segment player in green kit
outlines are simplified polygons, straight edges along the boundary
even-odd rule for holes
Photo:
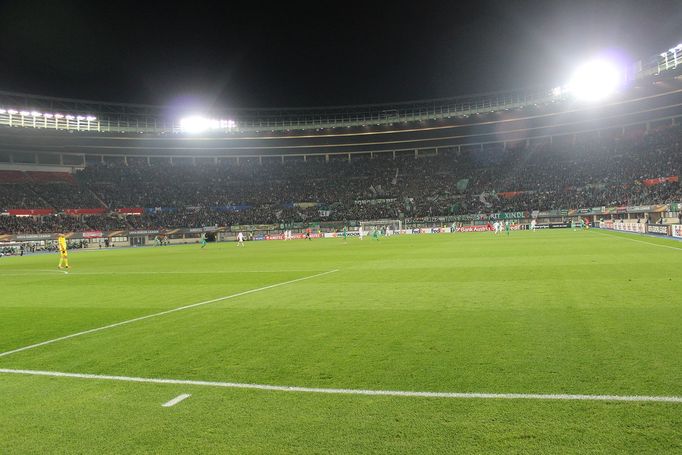
[[[580,230],[584,230],[585,224],[585,223],[582,217],[580,217],[579,220],[579,226]]]
[[[372,237],[373,239],[378,241],[379,240],[380,230],[375,228],[372,232]]]
[[[206,235],[205,233],[202,233],[200,239],[201,248],[203,249],[206,245],[207,244]]]
[[[507,220],[505,220],[505,227],[506,235],[509,236],[510,234],[511,227],[511,223]]]
[[[344,243],[346,242],[347,238],[347,227],[344,225],[342,233],[344,241]]]

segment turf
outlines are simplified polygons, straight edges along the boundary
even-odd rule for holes
[[[0,368],[314,387],[411,391],[682,396],[682,311],[681,286],[682,243],[629,235],[567,231],[514,232],[508,237],[474,233],[384,238],[379,241],[351,239],[250,243],[243,249],[231,244],[211,244],[202,250],[197,245],[71,253],[72,272],[58,273],[53,255],[0,259],[0,352],[122,321],[336,270],[332,273],[132,323],[0,357]],[[650,452],[682,452],[682,404],[412,398],[307,394],[0,374],[0,453],[237,453]],[[193,396],[170,409],[160,405],[183,392]]]

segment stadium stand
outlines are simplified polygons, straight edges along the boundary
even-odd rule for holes
[[[30,218],[0,217],[0,232],[26,233],[53,232],[57,230],[93,230],[171,228],[242,224],[418,217],[475,213],[509,212],[603,206],[663,204],[682,200],[679,177],[682,172],[682,127],[672,126],[655,130],[621,134],[602,133],[561,140],[509,143],[502,149],[498,143],[478,150],[442,149],[437,155],[426,156],[379,154],[354,159],[268,161],[242,160],[239,165],[185,164],[148,165],[145,160],[123,164],[97,164],[88,166],[75,174],[3,172],[0,188],[0,207],[6,209],[29,208],[52,208],[57,215],[44,216],[37,222]],[[106,209],[102,215],[68,215],[60,212],[74,207]],[[126,207],[147,208],[143,215],[124,215]],[[652,185],[648,179],[659,179]]]

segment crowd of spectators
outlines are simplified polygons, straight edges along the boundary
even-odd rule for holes
[[[13,183],[0,185],[0,208],[24,208],[53,207],[58,215],[35,218],[0,217],[0,232],[27,232],[169,228],[243,224],[265,224],[327,220],[352,220],[542,210],[682,202],[682,191],[679,181],[646,186],[645,179],[682,175],[682,128],[668,127],[655,132],[574,137],[491,146],[483,149],[448,149],[431,156],[376,154],[372,158],[341,155],[328,161],[322,157],[305,160],[244,160],[238,165],[149,165],[145,163],[91,166],[78,173],[73,183]],[[104,207],[112,214],[83,217],[60,215],[61,210],[75,207]],[[118,215],[116,209],[128,207],[157,208],[140,215]]]

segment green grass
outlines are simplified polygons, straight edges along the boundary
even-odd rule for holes
[[[138,317],[338,269],[332,273],[0,357],[0,368],[333,388],[454,392],[645,395],[682,396],[682,274],[682,243],[601,232],[564,231],[514,232],[510,237],[485,234],[456,234],[344,241],[339,239],[251,243],[242,249],[230,244],[134,249],[71,253],[72,273],[55,273],[56,256],[0,258],[0,352]],[[0,374],[0,453],[301,453],[682,452],[682,404],[613,402],[448,399],[309,394]],[[170,409],[160,405],[182,392],[193,396]]]

